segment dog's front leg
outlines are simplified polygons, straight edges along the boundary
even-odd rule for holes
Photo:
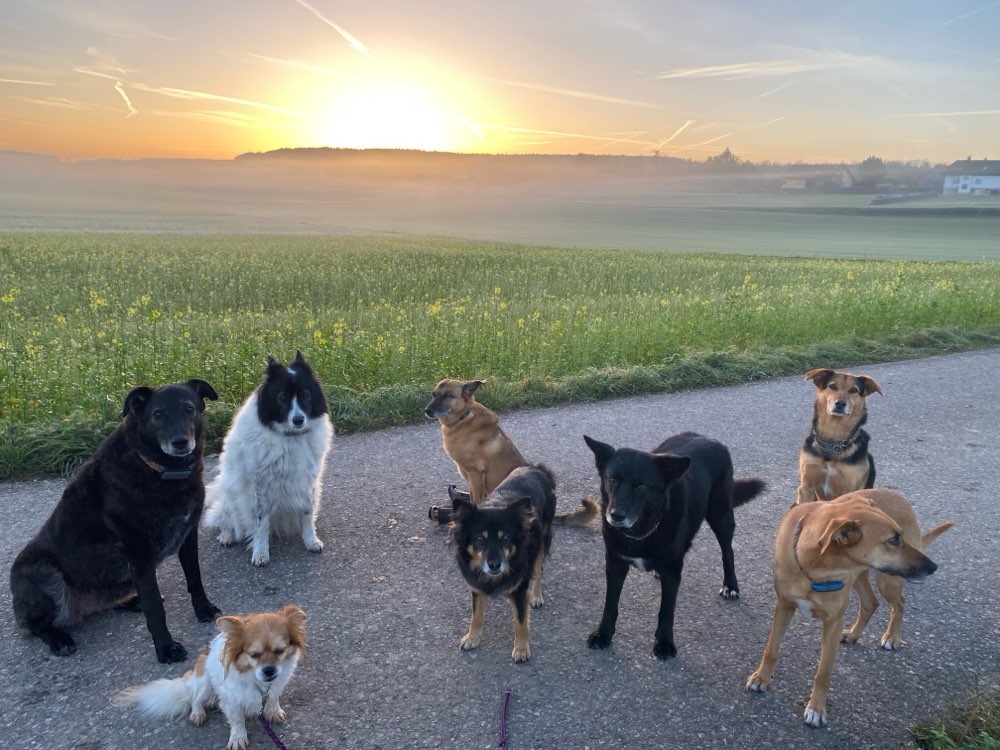
[[[609,646],[615,632],[619,609],[619,604],[622,588],[629,571],[629,563],[616,555],[609,553],[606,549],[606,594],[604,608],[600,622],[596,630],[592,632],[588,638],[588,647],[593,648],[605,648]]]
[[[796,605],[792,602],[784,599],[779,596],[776,602],[772,623],[767,643],[759,666],[749,678],[746,684],[746,689],[755,692],[763,692],[767,690],[772,679],[781,644],[790,622],[796,610]]]
[[[173,639],[167,627],[163,603],[155,573],[155,565],[151,562],[129,559],[133,580],[146,621],[147,627],[152,636],[158,660],[162,663],[173,663],[183,661],[187,658],[186,650],[181,644]]]
[[[223,612],[210,602],[205,592],[201,576],[198,554],[198,524],[195,524],[182,544],[178,552],[178,557],[185,576],[188,590],[196,616],[200,622],[211,622]]]
[[[230,727],[230,731],[227,750],[244,750],[249,744],[242,705],[237,701],[220,697],[219,706],[225,717]]]
[[[834,661],[839,647],[843,621],[844,607],[833,613],[823,618],[823,629],[819,664],[814,678],[812,691],[802,719],[810,726],[817,728],[827,724],[826,709],[826,700]]]
[[[472,614],[468,631],[460,640],[460,648],[465,651],[477,648],[480,644],[481,634],[484,622],[485,609],[487,596],[477,591],[473,591]]]
[[[321,488],[318,484],[313,490],[312,494],[307,499],[306,506],[301,512],[301,537],[306,550],[317,553],[322,552],[324,545],[317,535],[315,525],[315,520],[316,512],[319,506]]]
[[[254,501],[254,530],[252,534],[252,548],[251,561],[254,566],[268,565],[269,560],[270,517],[269,508],[265,507],[263,500],[262,493],[256,491]]]
[[[530,661],[529,632],[530,609],[528,605],[528,585],[521,585],[510,598],[510,604],[514,620],[514,646],[512,652],[512,658],[515,664]]]
[[[269,721],[273,723],[283,723],[286,719],[286,715],[279,702],[279,695],[268,693],[263,709],[264,716]]]
[[[681,578],[682,562],[676,562],[669,567],[657,570],[661,585],[661,600],[653,652],[656,657],[662,660],[676,656],[677,651],[673,637],[673,623],[676,600]]]

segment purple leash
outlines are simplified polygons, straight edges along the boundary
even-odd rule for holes
[[[505,689],[502,699],[500,708],[499,725],[499,735],[498,750],[506,750],[507,746],[507,736],[506,727],[507,709],[510,697],[512,693],[510,689]]]
[[[270,738],[278,750],[289,750],[286,746],[276,734],[270,723],[261,711],[258,715],[258,719],[264,731]]]

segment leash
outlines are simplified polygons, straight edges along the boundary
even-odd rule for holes
[[[260,710],[257,717],[260,724],[263,730],[271,740],[275,746],[277,750],[288,750],[287,746],[280,739],[264,714],[264,706],[270,690],[270,684],[265,692],[258,686],[256,686],[262,698]]]
[[[507,750],[507,734],[506,730],[507,708],[512,692],[508,687],[504,692],[501,702],[499,717],[499,725],[498,750]]]

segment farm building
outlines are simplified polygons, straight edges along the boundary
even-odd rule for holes
[[[943,194],[980,195],[1000,195],[1000,160],[974,160],[970,159],[955,162],[944,170],[945,177],[943,190]]]

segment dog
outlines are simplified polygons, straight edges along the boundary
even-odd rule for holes
[[[772,679],[782,639],[795,611],[822,620],[822,637],[819,663],[803,718],[806,724],[816,728],[827,724],[826,702],[834,660],[841,641],[856,642],[878,604],[868,580],[868,569],[875,569],[878,588],[892,607],[889,625],[882,639],[883,647],[896,648],[900,645],[900,630],[905,598],[902,593],[903,579],[921,579],[933,573],[938,566],[923,553],[938,536],[954,525],[951,521],[939,525],[921,536],[914,511],[902,495],[885,487],[855,491],[832,501],[793,505],[780,521],[776,537],[772,570],[777,601],[768,640],[759,666],[745,684],[748,691],[765,692]],[[859,594],[860,604],[858,618],[851,629],[841,632],[852,585]]]
[[[689,431],[669,437],[651,453],[627,448],[618,449],[584,435],[584,439],[593,453],[601,482],[602,533],[605,545],[606,595],[601,621],[588,638],[589,648],[608,648],[615,632],[620,594],[631,565],[642,571],[655,571],[661,582],[661,602],[653,652],[659,660],[674,657],[677,651],[673,635],[674,612],[684,558],[703,521],[707,520],[722,549],[723,587],[718,594],[725,599],[739,599],[732,544],[735,525],[733,509],[762,493],[766,486],[758,477],[734,480],[731,456],[724,444]]]
[[[459,568],[472,593],[472,615],[467,633],[461,638],[460,647],[465,651],[477,648],[480,643],[487,599],[502,595],[509,600],[514,619],[514,644],[511,656],[516,664],[530,660],[529,633],[530,608],[540,607],[544,602],[541,583],[544,560],[551,548],[553,519],[556,505],[555,481],[551,472],[543,465],[515,468],[486,499],[478,504],[460,493],[453,498],[451,531]]]
[[[44,641],[53,653],[64,657],[77,651],[75,641],[66,629],[86,615],[117,605],[143,611],[159,662],[168,663],[186,660],[186,650],[169,633],[156,573],[157,566],[170,555],[178,554],[197,620],[208,623],[221,613],[205,594],[198,559],[198,527],[204,503],[203,463],[205,399],[217,400],[216,391],[205,380],[193,379],[156,388],[136,387],[127,394],[122,411],[122,421],[69,481],[57,506],[34,539],[17,555],[10,574],[14,614],[19,625]]]
[[[500,426],[498,415],[475,399],[475,393],[485,382],[481,380],[465,381],[444,378],[434,388],[431,400],[425,409],[426,417],[438,419],[445,452],[454,462],[468,485],[468,493],[457,490],[454,485],[449,486],[449,499],[453,501],[458,496],[476,505],[490,494],[514,469],[537,466],[524,458],[511,439]],[[555,515],[553,523],[569,526],[588,526],[598,514],[598,504],[592,497],[581,500],[581,508],[571,513]],[[443,525],[452,521],[451,509],[431,505],[427,516]]]
[[[269,722],[279,723],[285,721],[285,713],[278,702],[306,648],[305,614],[298,606],[289,605],[276,612],[220,617],[216,622],[220,632],[199,655],[193,669],[176,679],[162,679],[125,689],[113,701],[120,706],[134,706],[145,716],[177,718],[187,713],[191,724],[199,726],[206,720],[206,708],[218,705],[230,727],[227,750],[241,750],[249,744],[244,718],[262,713]]]
[[[270,559],[269,542],[272,531],[279,536],[300,535],[307,551],[322,552],[323,544],[316,534],[315,524],[320,505],[324,464],[333,438],[333,427],[328,415],[329,408],[319,380],[297,350],[294,361],[287,367],[268,355],[263,380],[237,412],[224,441],[219,475],[207,488],[206,528],[219,528],[218,541],[226,546],[246,540],[251,550],[251,563],[256,566],[267,565]]]
[[[820,368],[805,373],[805,379],[813,381],[817,389],[811,433],[807,437],[800,451],[799,462],[800,481],[797,492],[797,503],[832,499],[856,490],[873,488],[876,475],[874,459],[868,451],[869,435],[862,427],[867,420],[866,397],[874,393],[882,394],[882,390],[873,378],[867,375],[855,375],[830,369]]]

